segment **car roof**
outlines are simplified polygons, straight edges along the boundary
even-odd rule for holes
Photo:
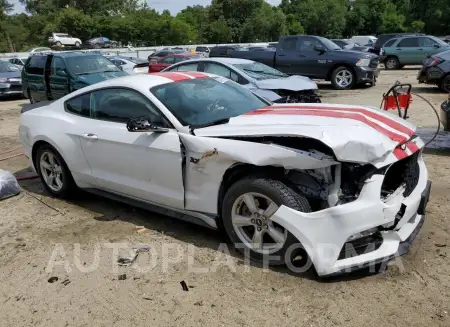
[[[88,86],[69,94],[74,96],[99,89],[111,87],[127,87],[145,92],[151,88],[159,85],[201,78],[213,77],[214,75],[206,73],[196,72],[158,72],[158,73],[130,75],[115,78],[99,82],[89,86]]]

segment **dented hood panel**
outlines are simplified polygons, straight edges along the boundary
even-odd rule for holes
[[[197,136],[222,137],[243,137],[270,136],[305,137],[319,140],[331,148],[339,161],[362,163],[370,163],[378,167],[394,162],[400,159],[398,146],[408,141],[415,132],[415,126],[393,115],[375,108],[345,105],[319,104],[281,104],[264,108],[230,119],[229,123],[194,130]],[[251,153],[242,153],[241,156],[254,156],[255,154]]]
[[[316,83],[307,77],[297,75],[293,75],[286,78],[279,78],[260,80],[255,81],[256,86],[259,88],[269,90],[285,90],[294,91],[311,90],[315,90],[318,88]]]

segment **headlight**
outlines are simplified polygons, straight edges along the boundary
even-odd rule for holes
[[[361,59],[357,61],[356,66],[369,66],[370,62],[370,59]]]
[[[8,78],[0,78],[0,83],[4,83],[8,82]]]

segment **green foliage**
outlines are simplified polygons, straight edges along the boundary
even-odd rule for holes
[[[441,35],[450,35],[448,20],[450,13],[449,0],[282,0],[279,6],[275,7],[262,0],[213,0],[209,6],[188,6],[175,16],[166,10],[160,14],[139,0],[20,0],[30,15],[23,14],[8,16],[12,8],[10,0],[0,0],[0,52],[29,50],[30,47],[47,45],[47,39],[52,32],[67,32],[83,41],[95,36],[105,36],[124,44],[131,43],[136,46],[240,42],[258,42],[277,41],[280,35],[297,35],[301,34],[318,35],[332,38],[347,37],[354,35],[376,35],[380,33],[409,31]]]

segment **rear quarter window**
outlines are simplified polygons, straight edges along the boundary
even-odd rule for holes
[[[86,117],[90,117],[90,93],[87,93],[68,100],[65,103],[65,110],[70,113],[81,116]]]

